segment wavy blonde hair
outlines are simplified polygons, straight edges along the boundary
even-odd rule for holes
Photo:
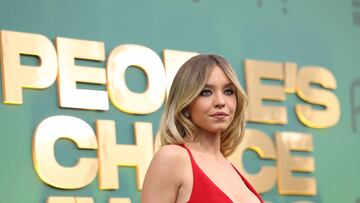
[[[244,116],[247,103],[247,97],[240,84],[234,71],[229,64],[223,57],[216,55],[198,55],[191,58],[181,66],[173,81],[161,120],[159,132],[160,132],[161,145],[174,144],[184,144],[184,139],[186,135],[195,138],[199,131],[198,127],[188,118],[184,116],[183,112],[200,93],[203,89],[211,71],[216,66],[220,67],[235,87],[235,93],[237,100],[237,104],[235,114],[233,120],[229,126],[221,135],[221,144],[220,149],[222,154],[226,157],[232,154],[242,139],[244,134],[245,122]]]

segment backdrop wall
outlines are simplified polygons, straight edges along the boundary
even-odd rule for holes
[[[343,202],[360,203],[360,197],[360,40],[360,1],[354,0],[337,1],[281,0],[270,1],[260,0],[225,1],[213,0],[192,0],[117,1],[109,0],[97,1],[91,0],[68,1],[42,0],[20,1],[0,0],[0,29],[42,35],[51,40],[55,48],[55,38],[59,37],[103,42],[106,58],[99,62],[78,60],[78,64],[105,68],[112,50],[120,45],[129,44],[141,45],[152,50],[163,60],[165,50],[176,50],[185,52],[214,53],[222,55],[229,60],[236,71],[242,84],[246,87],[245,60],[264,61],[283,64],[292,63],[297,65],[297,70],[311,66],[321,67],[329,71],[336,79],[336,88],[329,90],[339,101],[339,119],[334,125],[323,128],[315,128],[304,124],[298,117],[295,110],[296,105],[309,103],[301,99],[298,92],[286,93],[285,100],[276,102],[266,101],[266,105],[281,106],[287,109],[287,122],[283,124],[270,124],[248,120],[247,128],[259,130],[276,143],[276,132],[299,132],[311,135],[313,149],[306,152],[294,152],[290,154],[314,158],[315,169],[309,173],[293,173],[296,177],[313,178],[316,182],[316,194],[309,195],[297,194],[281,194],[278,184],[281,173],[277,173],[275,183],[262,196],[266,201],[280,203],[301,201],[334,203]],[[22,88],[23,98],[22,104],[8,104],[2,94],[0,106],[0,161],[0,202],[46,202],[49,196],[84,197],[92,198],[94,202],[108,202],[110,198],[129,198],[118,201],[140,202],[140,192],[137,188],[137,180],[135,167],[118,167],[119,189],[106,190],[99,188],[99,179],[98,175],[87,185],[79,189],[67,189],[57,188],[45,183],[36,171],[33,159],[34,151],[33,142],[35,129],[43,120],[52,116],[63,115],[76,117],[86,122],[95,132],[96,128],[95,120],[111,120],[115,122],[117,144],[135,145],[133,126],[135,122],[146,122],[152,124],[152,136],[156,135],[163,106],[148,114],[133,114],[122,111],[109,99],[109,110],[87,110],[76,108],[64,108],[59,105],[58,83],[54,82],[44,89],[34,89]],[[79,157],[95,158],[99,156],[96,150],[79,150],[74,142],[62,138],[55,143],[55,152],[57,163],[70,168],[76,164]],[[243,154],[244,170],[251,174],[257,174],[262,166],[268,166],[280,171],[278,163],[279,157],[267,160],[261,159],[255,151],[248,150]],[[126,83],[130,90],[138,93],[146,91],[148,76],[138,68],[131,67],[126,70]],[[107,85],[78,84],[77,88],[107,91]],[[20,64],[39,65],[36,58],[22,55]],[[5,76],[3,68],[0,91],[4,92]],[[284,84],[281,80],[264,83],[280,86]],[[311,84],[312,88],[325,89],[318,84]],[[312,104],[313,108],[322,110],[326,108]]]

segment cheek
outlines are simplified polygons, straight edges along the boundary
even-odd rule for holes
[[[190,111],[195,113],[198,112],[205,112],[207,109],[209,105],[209,101],[204,98],[200,98],[202,97],[195,99],[190,105]]]
[[[195,99],[189,106],[189,110],[192,118],[192,120],[195,116],[196,118],[199,113],[200,111],[201,113],[201,101],[198,100],[200,99]]]
[[[230,111],[233,111],[231,112],[235,113],[237,106],[237,101],[236,97],[234,97],[230,99],[229,103],[229,107]]]
[[[228,106],[229,106],[229,109],[231,113],[231,119],[230,117],[231,122],[233,121],[237,108],[237,101],[236,97],[233,99],[231,99]]]

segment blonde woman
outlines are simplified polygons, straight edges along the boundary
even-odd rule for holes
[[[141,203],[263,203],[259,195],[232,164],[225,159],[234,151],[243,137],[245,124],[244,113],[247,103],[247,98],[238,81],[235,72],[223,57],[215,55],[198,55],[188,60],[179,70],[174,79],[164,111],[160,126],[160,133],[162,146],[153,158],[148,170],[144,181],[141,199]]]

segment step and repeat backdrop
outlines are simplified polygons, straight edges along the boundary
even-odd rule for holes
[[[235,70],[249,97],[249,107],[247,111],[247,126],[243,142],[229,158],[251,182],[267,203],[360,203],[360,0],[325,1],[293,0],[242,0],[238,1],[202,0],[158,0],[150,1],[82,0],[72,1],[38,0],[20,1],[0,0],[0,58],[1,64],[0,101],[0,203],[36,202],[59,203],[139,203],[144,175],[154,154],[159,147],[159,140],[157,134],[159,122],[171,83],[178,68],[190,57],[200,53],[215,53],[227,58]]]

